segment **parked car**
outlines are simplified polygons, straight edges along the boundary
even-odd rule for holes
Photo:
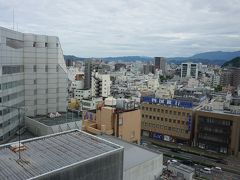
[[[211,174],[211,169],[206,167],[205,167],[201,169],[200,170],[200,171],[207,174]]]
[[[222,171],[221,167],[212,167],[211,170],[215,172],[222,172]]]

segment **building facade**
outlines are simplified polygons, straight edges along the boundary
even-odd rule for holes
[[[141,116],[142,120],[141,123],[142,135],[149,137],[154,139],[167,141],[172,142],[182,143],[191,145],[192,139],[192,128],[193,122],[192,120],[193,116],[193,112],[192,108],[186,108],[177,106],[167,105],[167,99],[165,104],[153,102],[153,103],[145,99],[141,104]],[[156,99],[155,97],[151,99]]]
[[[234,155],[239,156],[240,148],[240,116],[236,114],[232,114],[221,112],[214,111],[198,110],[195,114],[195,120],[194,141],[194,145],[200,147],[200,148],[214,151],[226,154]]]
[[[0,75],[0,102],[3,107],[0,107],[0,140],[5,140],[15,133],[18,125],[18,110],[13,108],[7,108],[10,107],[24,107],[25,109],[24,113],[28,116],[45,115],[51,112],[62,112],[66,111],[67,103],[67,70],[59,40],[57,37],[51,36],[28,34],[18,32],[0,27]]]
[[[166,69],[166,63],[165,58],[161,57],[155,57],[154,59],[154,63],[155,69],[160,70],[162,70],[162,74],[165,75]]]
[[[182,63],[181,66],[181,78],[184,78],[189,77],[196,78],[197,80],[198,76],[198,64],[196,63]]]

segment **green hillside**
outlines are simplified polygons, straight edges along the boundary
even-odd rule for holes
[[[240,57],[237,57],[233,59],[224,63],[222,66],[223,67],[238,67],[239,69],[240,65]]]

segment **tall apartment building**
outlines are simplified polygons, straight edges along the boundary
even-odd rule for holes
[[[197,80],[198,76],[198,64],[196,63],[182,63],[181,66],[181,78],[189,77],[196,78]]]
[[[165,58],[161,57],[155,57],[154,59],[154,63],[155,69],[160,70],[162,70],[162,73],[165,74],[166,70],[166,63]]]
[[[0,86],[0,102],[2,106],[19,107],[25,107],[25,114],[28,116],[45,115],[50,112],[61,112],[66,111],[67,104],[66,100],[67,94],[67,71],[62,51],[58,37],[41,35],[38,35],[22,33],[0,27]],[[0,106],[0,141],[7,140],[11,135],[15,134],[18,124],[18,110],[13,108],[3,107]]]
[[[92,96],[95,97],[108,97],[110,94],[110,87],[111,83],[110,76],[109,74],[98,74],[100,73],[93,71],[95,72],[92,72],[91,88],[92,92]]]
[[[88,61],[85,61],[84,66],[84,89],[90,89],[91,87],[91,80],[92,66],[92,62],[90,60],[86,60]]]
[[[223,69],[222,71],[220,83],[222,86],[226,86],[230,85],[235,87],[236,89],[240,84],[240,68],[225,68],[227,69]]]
[[[240,155],[240,116],[237,114],[223,113],[225,112],[217,110],[219,111],[210,110],[212,111],[202,109],[196,111],[195,118],[194,142],[195,146],[197,146],[203,149],[210,150],[222,153],[238,156]]]
[[[193,111],[191,102],[181,101],[172,99],[172,100],[144,97],[141,106],[141,115],[142,119],[141,123],[142,135],[155,139],[167,141],[187,144],[191,145],[192,139]]]

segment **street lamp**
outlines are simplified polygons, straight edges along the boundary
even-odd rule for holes
[[[19,134],[18,135],[19,147],[18,146],[19,150],[19,155],[18,153],[19,157],[19,161],[21,159],[20,148],[20,142],[21,138],[20,131],[20,122],[21,124],[20,117],[20,110],[22,110],[26,111],[27,110],[23,107],[11,106],[2,105],[0,106],[12,109],[17,109],[18,111],[18,118],[19,122],[18,127],[18,132]]]

